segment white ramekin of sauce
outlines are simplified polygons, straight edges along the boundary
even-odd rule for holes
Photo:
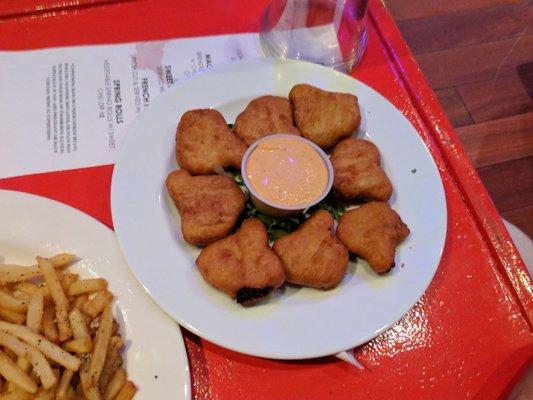
[[[314,143],[304,138],[289,134],[276,134],[263,137],[251,144],[245,153],[242,161],[241,168],[244,183],[250,192],[251,199],[258,210],[266,214],[280,217],[292,215],[299,213],[321,201],[330,192],[333,182],[333,168],[327,155]]]

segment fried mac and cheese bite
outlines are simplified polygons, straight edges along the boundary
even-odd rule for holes
[[[343,140],[336,145],[331,155],[330,159],[334,172],[333,190],[336,197],[345,200],[371,200],[386,201],[391,197],[393,189],[391,183],[380,164],[380,155],[378,149],[372,142],[351,137]]]
[[[246,146],[244,142],[232,133],[221,113],[212,109],[189,110],[182,116],[177,129],[176,138],[176,157],[180,166],[194,175],[206,175],[215,173],[217,169],[230,167],[239,169]]]
[[[288,99],[276,96],[262,96],[253,100],[247,105],[246,109],[237,116],[234,126],[234,133],[244,141],[248,145],[260,138],[271,134],[284,133],[300,136],[300,133],[294,124],[291,105]]]
[[[396,212],[386,202],[371,202],[349,211],[342,215],[336,232],[337,236],[349,251],[365,259],[371,268],[378,273],[386,273],[395,266],[394,259],[397,245],[409,235],[409,229]]]
[[[318,210],[297,230],[275,241],[272,249],[282,260],[288,282],[320,289],[330,289],[338,285],[345,275],[349,260],[348,251],[335,235],[333,230],[334,226],[334,220],[330,213],[324,210]]]
[[[332,147],[344,138],[350,137],[358,128],[361,121],[361,117],[357,97],[351,94],[325,91],[315,87],[305,84],[300,84],[293,87],[289,94],[289,98],[293,107],[293,113],[296,126],[304,137],[314,142],[321,147],[325,149]]]
[[[218,241],[204,248],[196,260],[196,264],[202,276],[210,285],[223,292],[241,304],[247,305],[252,304],[268,295],[272,290],[281,286],[285,281],[285,273],[280,259],[271,249],[268,242],[268,236],[265,226],[257,219],[245,219],[238,231],[234,234],[224,239]]]
[[[166,180],[166,187],[181,216],[181,230],[185,240],[194,245],[206,245],[229,235],[233,229],[245,205],[245,197],[243,193],[233,180],[225,176],[216,175],[200,176],[193,176],[184,170],[178,170],[170,173]]]

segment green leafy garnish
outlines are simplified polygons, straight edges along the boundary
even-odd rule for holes
[[[250,199],[248,199],[244,213],[244,218],[257,218],[266,226],[270,241],[274,241],[281,237],[286,235],[298,229],[299,226],[305,221],[305,217],[303,214],[285,218],[270,216],[260,212],[255,206]]]
[[[345,206],[334,199],[330,196],[327,197],[307,211],[307,214],[311,214],[315,211],[319,209],[323,209],[329,212],[333,216],[335,220],[339,220],[342,215],[346,210]]]
[[[244,181],[241,173],[237,173],[234,175],[234,179],[237,184],[241,186],[244,185]]]

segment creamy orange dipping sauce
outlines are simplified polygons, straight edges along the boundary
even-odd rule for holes
[[[306,204],[318,198],[326,188],[328,181],[328,170],[324,161],[319,153],[310,145],[304,141],[294,138],[274,137],[259,143],[255,149],[250,153],[246,166],[245,172],[250,184],[259,196],[270,202],[283,206],[293,206]]]

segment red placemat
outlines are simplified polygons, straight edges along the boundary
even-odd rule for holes
[[[53,12],[66,11],[70,9],[79,9],[92,6],[99,4],[105,4],[122,1],[120,0],[72,0],[52,1],[30,0],[2,0],[0,3],[0,17],[20,17],[36,15]]]
[[[448,230],[445,250],[435,278],[424,296],[406,316],[388,331],[356,350],[355,354],[366,368],[362,371],[332,357],[309,361],[285,362],[261,359],[230,352],[184,331],[192,372],[194,399],[382,399],[493,399],[502,395],[533,355],[531,282],[522,262],[456,136],[390,17],[378,1],[371,1],[369,25],[370,41],[368,52],[353,75],[374,88],[397,106],[415,126],[433,155],[443,179],[448,205]],[[207,1],[171,2],[156,0],[96,5],[20,15],[0,16],[0,44],[3,49],[25,49],[65,45],[109,43],[228,33],[257,31],[261,14],[268,1]],[[0,188],[25,191],[56,199],[73,206],[112,226],[109,203],[109,194],[112,165],[0,180]],[[7,0],[0,0],[0,10]]]

